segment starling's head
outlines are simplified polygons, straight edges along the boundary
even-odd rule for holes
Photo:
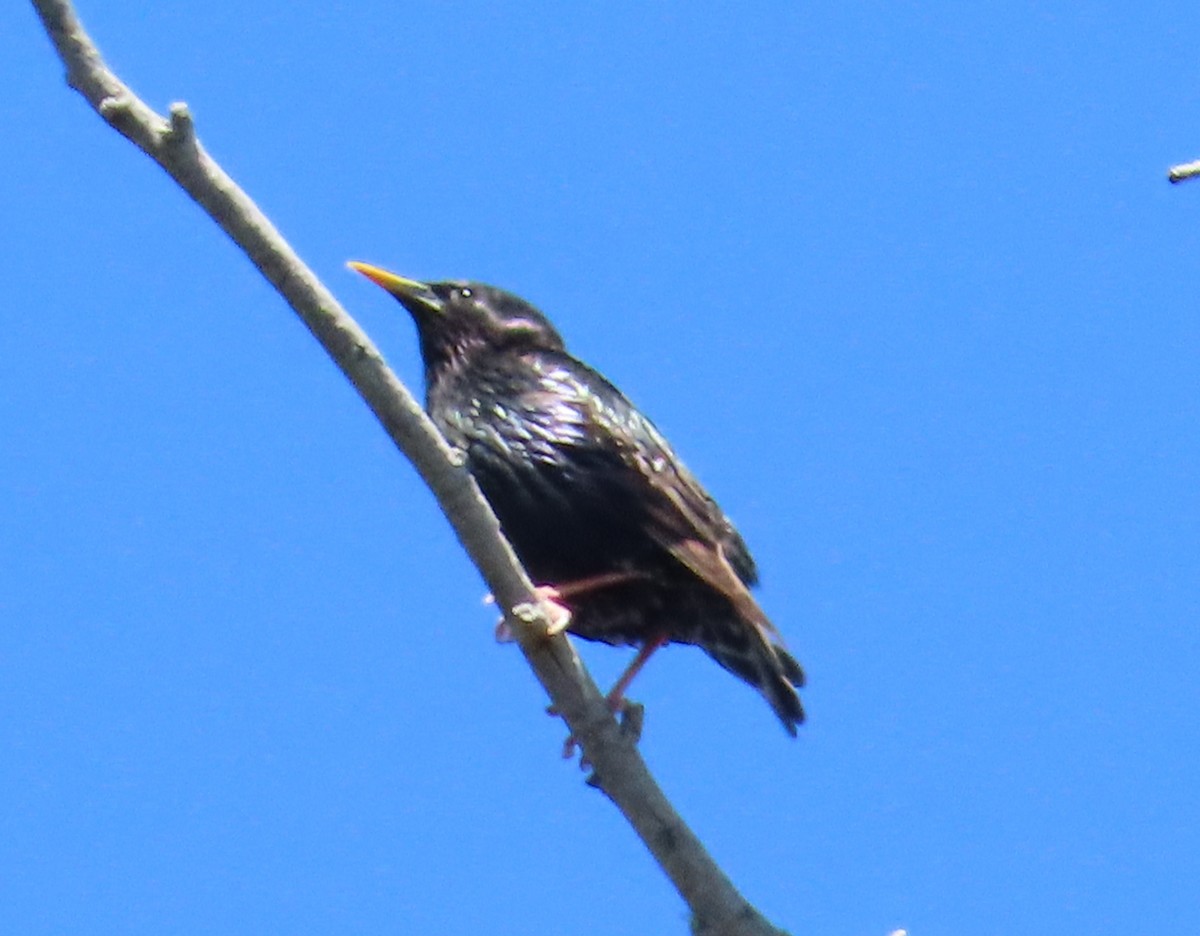
[[[405,278],[367,264],[354,261],[347,265],[387,291],[410,312],[418,328],[422,354],[428,373],[433,374],[484,349],[539,349],[562,350],[564,346],[559,334],[540,311],[519,297],[495,287],[468,281],[425,283]]]

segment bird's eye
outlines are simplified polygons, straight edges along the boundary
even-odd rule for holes
[[[465,299],[470,299],[473,295],[473,290],[468,287],[461,287],[457,290],[458,298]]]

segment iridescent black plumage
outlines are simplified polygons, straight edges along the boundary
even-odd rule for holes
[[[627,574],[620,582],[566,592],[571,634],[610,644],[644,646],[660,639],[698,645],[720,664],[760,690],[791,734],[805,717],[794,687],[803,685],[803,672],[747,589],[758,581],[754,563],[741,536],[651,423],[605,378],[568,354],[558,333],[537,309],[508,292],[473,282],[418,283],[357,262],[351,266],[390,292],[410,311],[417,325],[426,375],[427,410],[450,444],[466,453],[468,466],[499,519],[503,530],[535,583],[562,586],[614,573]]]

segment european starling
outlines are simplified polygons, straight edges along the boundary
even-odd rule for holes
[[[541,312],[519,297],[495,287],[467,281],[420,283],[356,261],[349,265],[388,292],[408,310],[416,323],[425,370],[427,412],[451,445],[465,453],[466,463],[528,573],[570,612],[568,631],[588,640],[639,647],[637,657],[608,698],[615,708],[629,680],[656,648],[668,642],[698,645],[723,667],[759,689],[792,736],[805,716],[795,688],[805,683],[802,668],[783,646],[779,634],[748,591],[758,581],[754,562],[740,534],[651,423],[605,378],[569,354],[560,335]]]

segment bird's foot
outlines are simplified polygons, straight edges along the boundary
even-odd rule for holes
[[[571,611],[558,600],[562,596],[558,589],[552,586],[537,586],[533,591],[547,619],[546,635],[553,636],[567,629],[571,621]],[[502,617],[496,624],[494,633],[497,643],[510,643],[515,641],[516,637],[506,618]],[[496,603],[493,595],[489,594],[483,598],[483,604],[492,605]]]
[[[635,745],[640,741],[643,729],[645,708],[642,704],[622,697],[614,701],[606,697],[606,703],[617,720],[620,734]],[[580,745],[573,733],[565,739],[562,750],[562,757],[566,760],[573,759]],[[585,754],[580,759],[580,770],[587,770],[592,766]],[[553,705],[546,709],[548,715],[556,716],[559,714]]]
[[[536,586],[534,591],[547,615],[547,636],[554,636],[566,630],[572,619],[571,611],[557,599],[564,597],[560,591],[553,586]]]

